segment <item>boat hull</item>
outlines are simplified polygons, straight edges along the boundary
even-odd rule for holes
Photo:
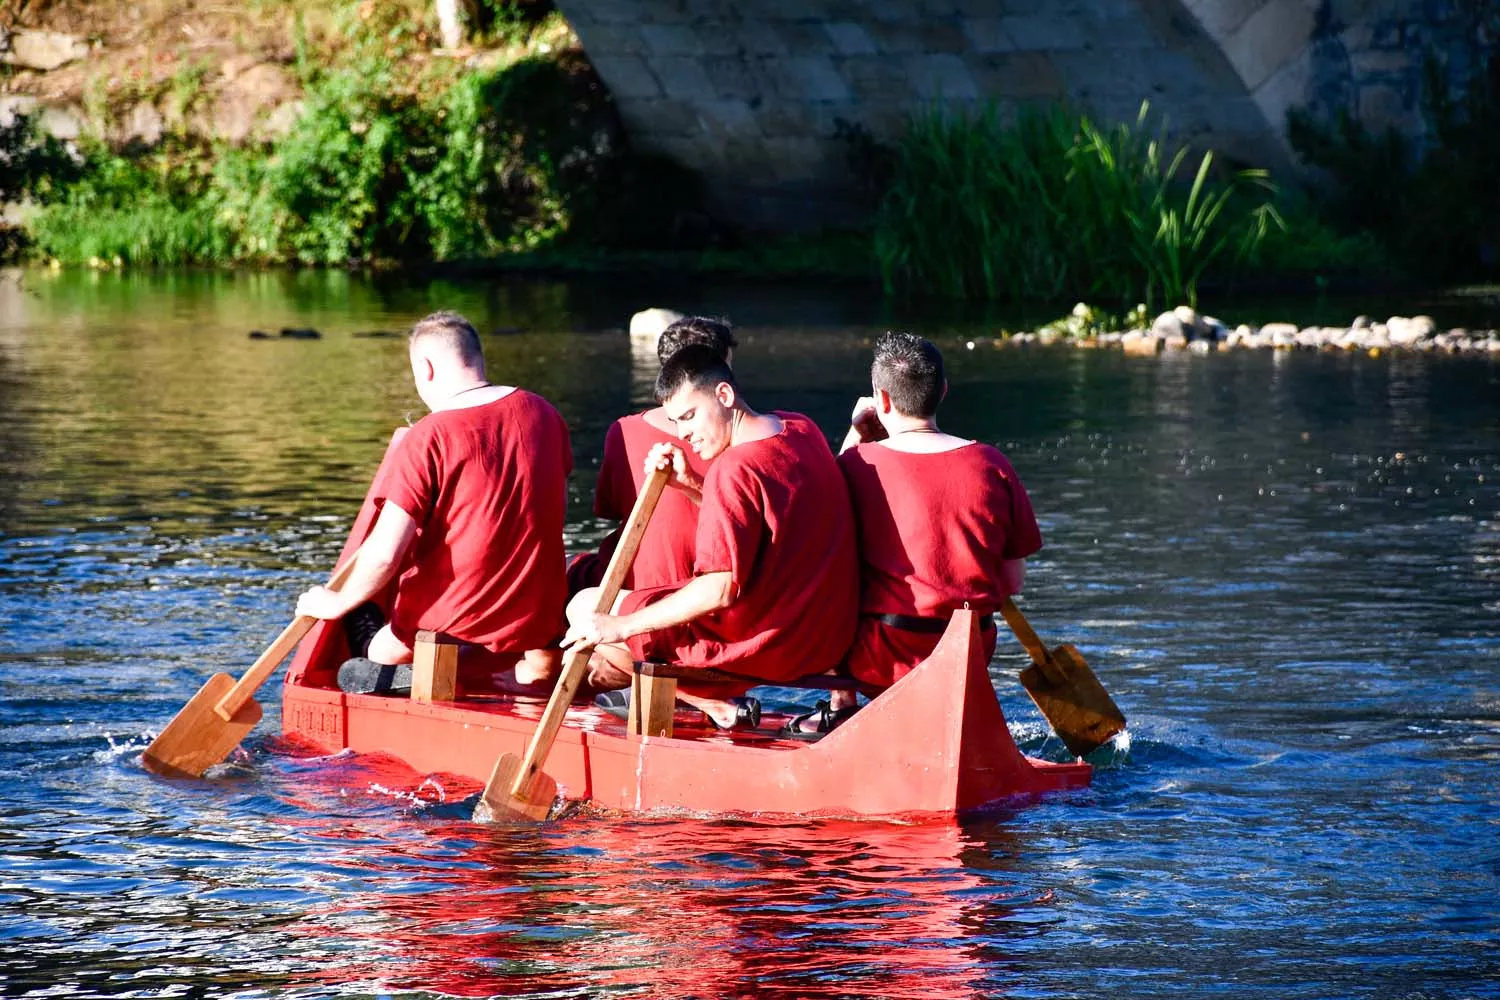
[[[1012,739],[989,677],[975,614],[958,611],[931,657],[832,732],[813,742],[781,738],[773,730],[722,732],[706,728],[698,713],[681,713],[671,738],[628,734],[622,721],[590,705],[573,705],[545,764],[564,797],[626,811],[678,810],[699,813],[779,813],[863,816],[951,815],[984,808],[1010,799],[1087,786],[1092,770],[1086,762],[1052,763],[1025,757]],[[383,753],[396,757],[420,775],[441,775],[482,786],[501,753],[523,754],[543,706],[498,696],[429,705],[402,698],[344,694],[333,684],[337,666],[347,654],[339,627],[321,622],[301,645],[286,676],[282,713],[284,734],[317,752]],[[373,525],[380,474],[351,532],[344,556],[350,555]]]

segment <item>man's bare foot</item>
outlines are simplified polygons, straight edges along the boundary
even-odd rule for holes
[[[554,649],[536,649],[525,652],[515,666],[515,675],[517,682],[527,685],[553,681],[561,671],[561,651]]]

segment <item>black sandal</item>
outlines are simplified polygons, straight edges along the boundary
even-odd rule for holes
[[[761,717],[761,704],[758,698],[746,696],[728,700],[736,709],[735,721],[729,726],[720,726],[713,716],[707,713],[703,713],[712,728],[723,731],[732,730],[754,729],[759,724]],[[628,689],[598,693],[594,699],[594,704],[606,712],[622,719],[627,719],[630,693]]]
[[[785,738],[815,740],[832,731],[854,714],[859,706],[847,706],[836,711],[832,710],[828,701],[818,700],[813,711],[793,717],[785,725],[779,735]],[[804,730],[804,724],[816,720],[816,726],[811,730]]]

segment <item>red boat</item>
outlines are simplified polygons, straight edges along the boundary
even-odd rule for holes
[[[931,657],[831,732],[812,742],[777,735],[785,719],[768,713],[757,730],[716,731],[695,710],[677,713],[671,738],[629,734],[624,721],[590,704],[573,705],[544,766],[566,798],[622,811],[679,810],[697,813],[786,813],[850,816],[951,816],[1017,797],[1087,786],[1092,772],[1087,762],[1053,763],[1024,756],[1012,739],[988,674],[975,614],[958,611]],[[429,704],[402,697],[347,694],[336,689],[335,674],[347,651],[340,627],[321,622],[300,646],[286,677],[283,704],[283,733],[320,751],[391,754],[416,771],[482,787],[501,753],[522,754],[541,714],[541,704],[497,694]],[[374,523],[381,476],[379,472],[345,546],[344,559],[352,554]]]

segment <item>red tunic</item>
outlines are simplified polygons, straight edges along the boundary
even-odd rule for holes
[[[683,491],[669,488],[663,495],[650,522],[625,583],[626,589],[649,588],[689,579],[692,575],[698,507]],[[607,431],[593,508],[596,516],[622,523],[627,520],[645,480],[644,463],[648,451],[659,442],[679,443],[675,434],[654,428],[640,413],[618,419]],[[618,530],[606,538],[599,549],[597,574],[600,578],[619,540]],[[699,477],[706,475],[708,464],[690,449],[683,449],[688,465]]]
[[[890,685],[931,653],[940,635],[902,630],[865,616],[891,614],[944,619],[966,604],[980,614],[995,613],[1006,594],[1001,586],[1003,561],[1024,558],[1041,549],[1041,538],[1029,497],[1006,457],[993,447],[976,442],[945,452],[922,454],[901,452],[877,443],[860,444],[839,456],[838,463],[848,485],[857,525],[861,567],[860,626],[847,661],[851,674],[873,684]],[[987,655],[994,653],[995,632],[986,629]]]
[[[398,584],[390,622],[394,635],[410,646],[419,628],[440,631],[495,652],[544,648],[559,637],[565,598],[562,537],[567,502],[566,481],[572,465],[568,431],[560,414],[540,396],[518,389],[498,400],[475,407],[432,412],[411,428],[400,447],[385,500],[401,507],[416,520],[419,533]]]
[[[635,657],[723,669],[775,682],[821,672],[839,664],[854,632],[858,599],[853,524],[848,496],[827,442],[809,419],[794,414],[782,414],[783,431],[768,439],[732,446],[714,460],[705,479],[696,537],[694,574],[730,572],[738,597],[730,607],[679,626],[629,639]],[[677,588],[661,588],[654,591],[635,591],[621,606],[627,614]]]
[[[684,583],[693,576],[699,508],[684,492],[669,487],[661,498],[623,585],[627,589],[644,589]],[[658,443],[681,444],[676,434],[653,427],[641,413],[620,418],[607,430],[595,493],[594,512],[598,517],[623,523],[627,520],[645,480],[644,463],[649,450]],[[579,555],[569,566],[569,592],[599,584],[620,537],[621,527],[602,540],[598,552]],[[687,463],[699,478],[705,477],[709,464],[689,448],[683,448]],[[816,433],[816,425],[802,414],[775,412],[785,421]]]

